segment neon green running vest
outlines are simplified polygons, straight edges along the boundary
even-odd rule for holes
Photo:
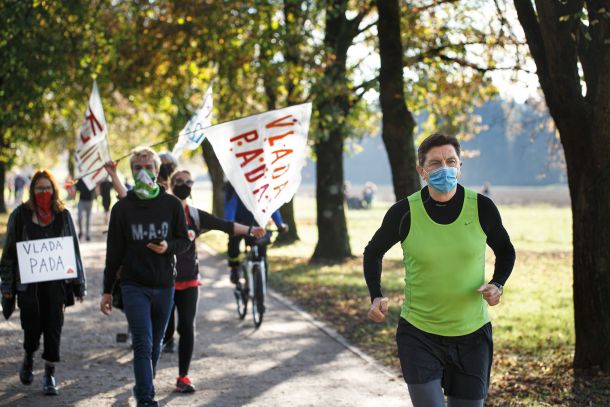
[[[478,214],[477,193],[465,188],[465,197],[461,212],[453,223],[446,225],[435,223],[427,213],[421,200],[421,190],[408,197],[411,223],[408,236],[402,243],[405,278],[404,301],[400,316],[422,331],[443,336],[459,336],[474,332],[489,321],[486,302],[476,290],[485,282],[485,264],[486,236],[480,225]]]

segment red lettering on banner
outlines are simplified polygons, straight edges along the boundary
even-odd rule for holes
[[[288,183],[288,181],[285,182],[273,188],[273,189],[277,191],[277,192],[274,198],[275,199],[287,185]]]
[[[287,173],[290,167],[290,165],[285,165],[287,166],[278,167],[274,168],[272,174],[272,179],[276,179]],[[279,171],[279,175],[278,173]]]
[[[243,139],[247,142],[249,143],[254,141],[258,139],[260,137],[259,136],[256,130],[253,130],[239,135],[230,139],[231,142],[234,142],[238,140]]]
[[[242,168],[260,155],[263,154],[263,149],[256,149],[254,150],[238,153],[237,152],[236,157],[241,159],[244,161],[240,164]]]
[[[87,143],[91,138],[91,131],[95,137],[96,133],[96,124],[100,132],[102,132],[103,128],[101,124],[95,116],[91,110],[89,106],[88,107],[87,114],[83,123],[83,127],[85,126],[85,122],[88,122],[89,127],[90,131],[88,134],[84,134],[81,129],[80,136],[83,143]]]
[[[277,161],[286,156],[293,153],[293,150],[291,149],[282,149],[278,150],[272,151],[272,155],[273,153],[276,157],[272,162],[271,164],[275,164]]]
[[[262,177],[264,176],[266,167],[265,164],[262,165],[252,170],[245,174],[245,177],[247,181],[251,183],[256,181]]]
[[[259,194],[257,201],[258,201],[259,203],[262,198],[264,193],[265,193],[269,186],[269,184],[266,184],[261,187],[260,187],[253,191],[253,193],[254,195]],[[260,190],[260,194],[259,192]]]
[[[275,136],[269,137],[269,142],[270,146],[274,146],[275,142],[289,135],[295,134],[294,133],[294,131],[289,131],[289,132]]]
[[[292,126],[297,120],[293,118],[293,116],[292,115],[288,115],[273,121],[265,126],[267,128],[279,127]],[[288,121],[284,122],[282,122],[286,119],[289,119]],[[291,121],[290,119],[291,117],[292,119]]]

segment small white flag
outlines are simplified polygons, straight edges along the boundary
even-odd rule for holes
[[[179,134],[179,138],[171,153],[177,158],[179,157],[184,149],[196,150],[205,138],[204,129],[205,129],[211,126],[213,105],[213,99],[212,86],[209,86],[204,95],[202,103],[198,110],[194,113],[184,128]]]
[[[96,81],[94,81],[92,91],[86,111],[84,120],[79,131],[77,138],[77,146],[75,154],[77,169],[81,178],[91,191],[95,187],[96,183],[104,179],[107,174],[104,168],[101,168],[110,158],[109,150],[107,140],[107,126]]]
[[[307,138],[312,106],[310,102],[264,113],[209,127],[205,132],[223,169],[225,174],[243,203],[254,216],[259,225],[264,227],[273,213],[294,196],[301,182],[301,171],[306,162]]]

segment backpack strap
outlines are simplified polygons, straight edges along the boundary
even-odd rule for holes
[[[194,222],[195,227],[197,235],[201,230],[201,227],[199,213],[197,208],[192,206],[188,206],[189,211],[189,215],[190,215]]]

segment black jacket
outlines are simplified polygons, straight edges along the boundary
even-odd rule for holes
[[[234,222],[219,218],[213,215],[192,206],[188,206],[188,213],[187,228],[195,233],[195,238],[210,230],[218,230],[226,233],[232,235],[234,227]],[[177,274],[176,281],[186,281],[197,280],[199,272],[198,259],[195,240],[190,242],[187,250],[177,256],[177,265],[176,263]]]
[[[129,191],[127,196],[116,203],[111,211],[107,240],[106,264],[104,272],[104,293],[110,294],[120,268],[121,283],[131,283],[148,287],[159,288],[168,288],[174,286],[176,260],[174,256],[187,250],[190,244],[188,237],[184,212],[181,203],[178,198],[165,192],[163,188],[158,196],[152,199],[146,200],[139,199],[133,191]],[[167,240],[168,248],[164,254],[157,254],[145,246],[154,239]]]
[[[2,281],[0,287],[2,294],[7,293],[21,295],[26,295],[27,292],[34,292],[28,289],[28,284],[21,284],[20,279],[16,246],[17,242],[28,240],[27,228],[28,224],[32,222],[32,211],[24,204],[20,204],[11,214],[8,221],[6,238],[2,255],[0,262],[0,277]],[[61,217],[62,226],[60,236],[62,237],[73,236],[77,272],[77,277],[74,279],[65,280],[66,290],[65,288],[66,297],[64,302],[66,306],[74,305],[74,297],[83,297],[86,293],[86,284],[85,271],[81,259],[78,239],[71,216],[68,210],[64,209],[61,213],[55,215]]]

